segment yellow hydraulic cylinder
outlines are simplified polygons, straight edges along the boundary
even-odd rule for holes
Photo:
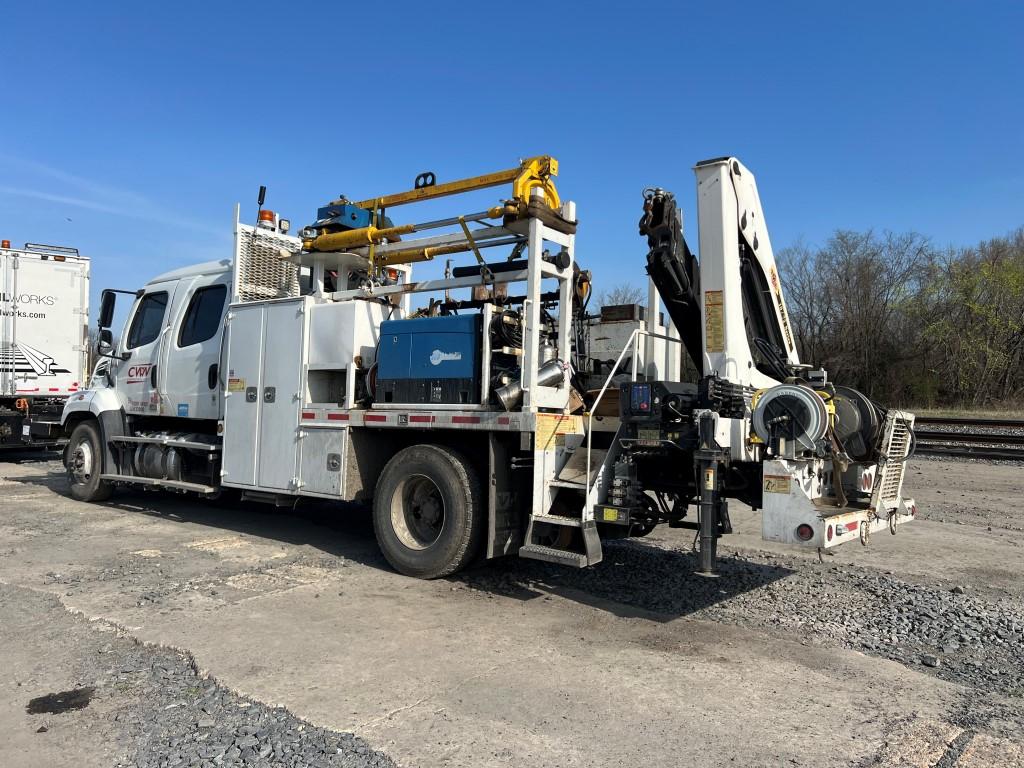
[[[432,260],[436,256],[470,251],[472,247],[467,241],[453,244],[430,247],[416,247],[392,252],[376,258],[378,266],[388,266]]]
[[[308,251],[334,251],[367,246],[373,244],[378,244],[386,240],[391,240],[398,236],[415,232],[415,225],[410,224],[386,228],[378,228],[374,226],[338,232],[322,234],[314,238],[303,241],[303,248]]]
[[[552,178],[558,174],[558,161],[550,156],[540,156],[524,160],[519,167],[480,176],[418,188],[413,190],[355,202],[354,206],[370,210],[394,207],[400,205],[512,183],[513,197],[527,204],[534,187],[543,191],[547,205],[556,210],[561,206],[560,200]],[[334,203],[343,202],[337,199]]]

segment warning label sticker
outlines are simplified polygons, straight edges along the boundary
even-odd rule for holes
[[[704,292],[705,316],[705,341],[706,351],[711,353],[724,351],[724,320],[723,291],[708,291]]]
[[[547,414],[536,414],[536,443],[537,449],[547,451],[555,450],[556,446],[563,443],[558,439],[565,434],[577,434],[583,432],[582,417],[571,415]]]
[[[246,390],[246,383],[245,379],[239,378],[229,378],[227,388],[229,392],[240,392]]]
[[[768,493],[790,494],[791,480],[790,476],[769,475],[763,475],[763,491]]]

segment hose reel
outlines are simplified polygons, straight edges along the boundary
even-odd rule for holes
[[[814,391],[804,386],[783,384],[763,392],[757,401],[752,413],[752,425],[757,436],[769,445],[782,438],[786,444],[805,450],[813,451],[825,435],[829,424],[828,410],[822,398]]]

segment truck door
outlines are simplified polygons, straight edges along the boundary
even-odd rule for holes
[[[228,290],[225,274],[215,274],[196,278],[187,285],[181,284],[173,308],[172,330],[167,336],[163,358],[162,392],[166,399],[169,415],[187,418],[214,420],[220,418],[221,379],[220,360],[223,318],[227,301]]]
[[[136,302],[124,336],[119,342],[119,350],[126,358],[118,362],[114,376],[117,388],[127,413],[143,415],[158,415],[162,410],[157,376],[162,344],[169,328],[168,309],[172,302],[178,281],[167,281],[146,286],[145,292]]]

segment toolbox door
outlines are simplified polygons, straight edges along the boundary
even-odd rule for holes
[[[263,329],[265,321],[265,306],[260,304],[246,306],[234,306],[229,309],[227,328],[227,341],[228,347],[224,410],[224,437],[222,467],[222,481],[226,486],[256,486],[256,479],[260,414],[261,375],[263,363]]]
[[[259,435],[258,485],[267,489],[282,490],[293,490],[297,476],[296,467],[301,387],[303,336],[303,302],[288,301],[267,304],[265,308],[264,347],[263,351]]]

